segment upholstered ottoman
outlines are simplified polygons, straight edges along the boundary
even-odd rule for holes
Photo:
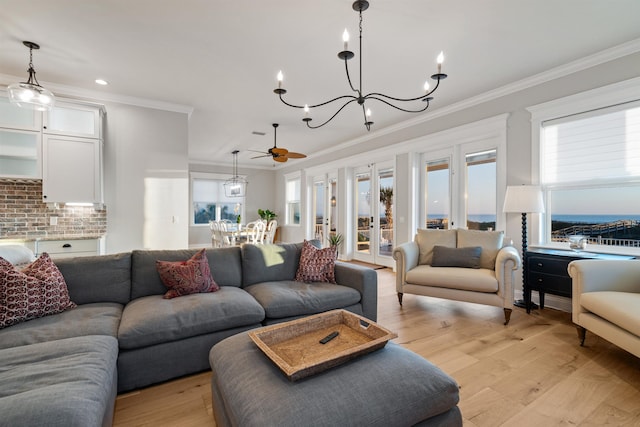
[[[209,357],[212,370],[212,393],[214,416],[218,427],[233,426],[407,426],[462,426],[462,418],[457,404],[459,399],[458,386],[454,380],[438,368],[420,356],[391,342],[383,348],[321,373],[292,383],[255,344],[245,332],[221,341],[211,349]]]

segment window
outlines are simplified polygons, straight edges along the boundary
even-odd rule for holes
[[[496,149],[468,154],[465,156],[466,166],[466,192],[466,225],[469,230],[493,230],[496,226],[497,209],[496,198],[497,183],[496,170],[496,154]]]
[[[289,225],[299,225],[301,215],[300,211],[301,205],[301,180],[300,177],[289,179],[286,182],[286,223]]]
[[[223,220],[227,219],[236,222],[238,215],[243,215],[243,209],[242,198],[226,197],[223,184],[228,177],[223,175],[213,174],[194,174],[191,175],[192,219],[192,225],[208,225],[210,221]]]
[[[634,247],[640,247],[640,163],[640,101],[634,101],[541,122],[540,145],[540,179],[546,196],[547,218],[545,230],[546,240],[552,242],[566,242],[569,235],[585,235],[591,244]]]
[[[450,171],[449,158],[426,161],[426,228],[439,229],[448,229],[450,223],[449,219],[450,215]]]

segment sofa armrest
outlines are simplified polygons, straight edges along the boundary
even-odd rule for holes
[[[393,257],[396,262],[396,291],[402,293],[402,288],[406,283],[406,273],[418,265],[419,257],[419,249],[418,244],[414,241],[410,241],[397,246],[393,251]]]
[[[373,321],[377,321],[377,273],[373,269],[357,265],[340,262],[336,262],[335,267],[335,277],[337,284],[350,287],[356,289],[361,295],[361,302],[364,317]]]
[[[581,308],[580,297],[582,293],[601,291],[640,292],[640,260],[577,260],[570,263],[568,267],[568,272],[572,280],[572,311],[574,314],[574,323],[578,313],[585,312],[585,310]]]
[[[510,308],[512,307],[514,292],[515,272],[521,268],[522,262],[521,258],[516,248],[509,246],[505,246],[500,249],[496,257],[495,272],[499,287],[498,294],[506,296],[505,303],[509,306],[505,306],[505,308]]]

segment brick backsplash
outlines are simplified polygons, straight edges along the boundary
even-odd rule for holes
[[[98,236],[106,233],[107,221],[107,210],[97,210],[92,207],[82,207],[70,206],[50,207],[42,201],[42,180],[28,180],[0,179],[0,238],[25,238],[53,236],[68,237]],[[57,217],[57,225],[50,225],[52,217]]]

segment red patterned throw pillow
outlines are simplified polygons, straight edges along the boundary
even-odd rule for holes
[[[0,258],[0,329],[22,322],[36,318],[58,313],[77,306],[70,299],[66,283],[62,275],[47,253],[43,253],[38,259],[21,271],[16,270],[12,265],[5,260]]]
[[[336,283],[334,271],[336,258],[336,249],[331,247],[319,249],[312,245],[309,241],[305,240],[302,249],[300,257],[299,266],[294,280],[304,282],[321,282]]]
[[[179,261],[175,262],[167,261],[156,261],[156,267],[162,281],[169,290],[164,295],[165,300],[181,296],[197,293],[204,293],[218,291],[219,287],[212,277],[204,248],[187,261]]]

